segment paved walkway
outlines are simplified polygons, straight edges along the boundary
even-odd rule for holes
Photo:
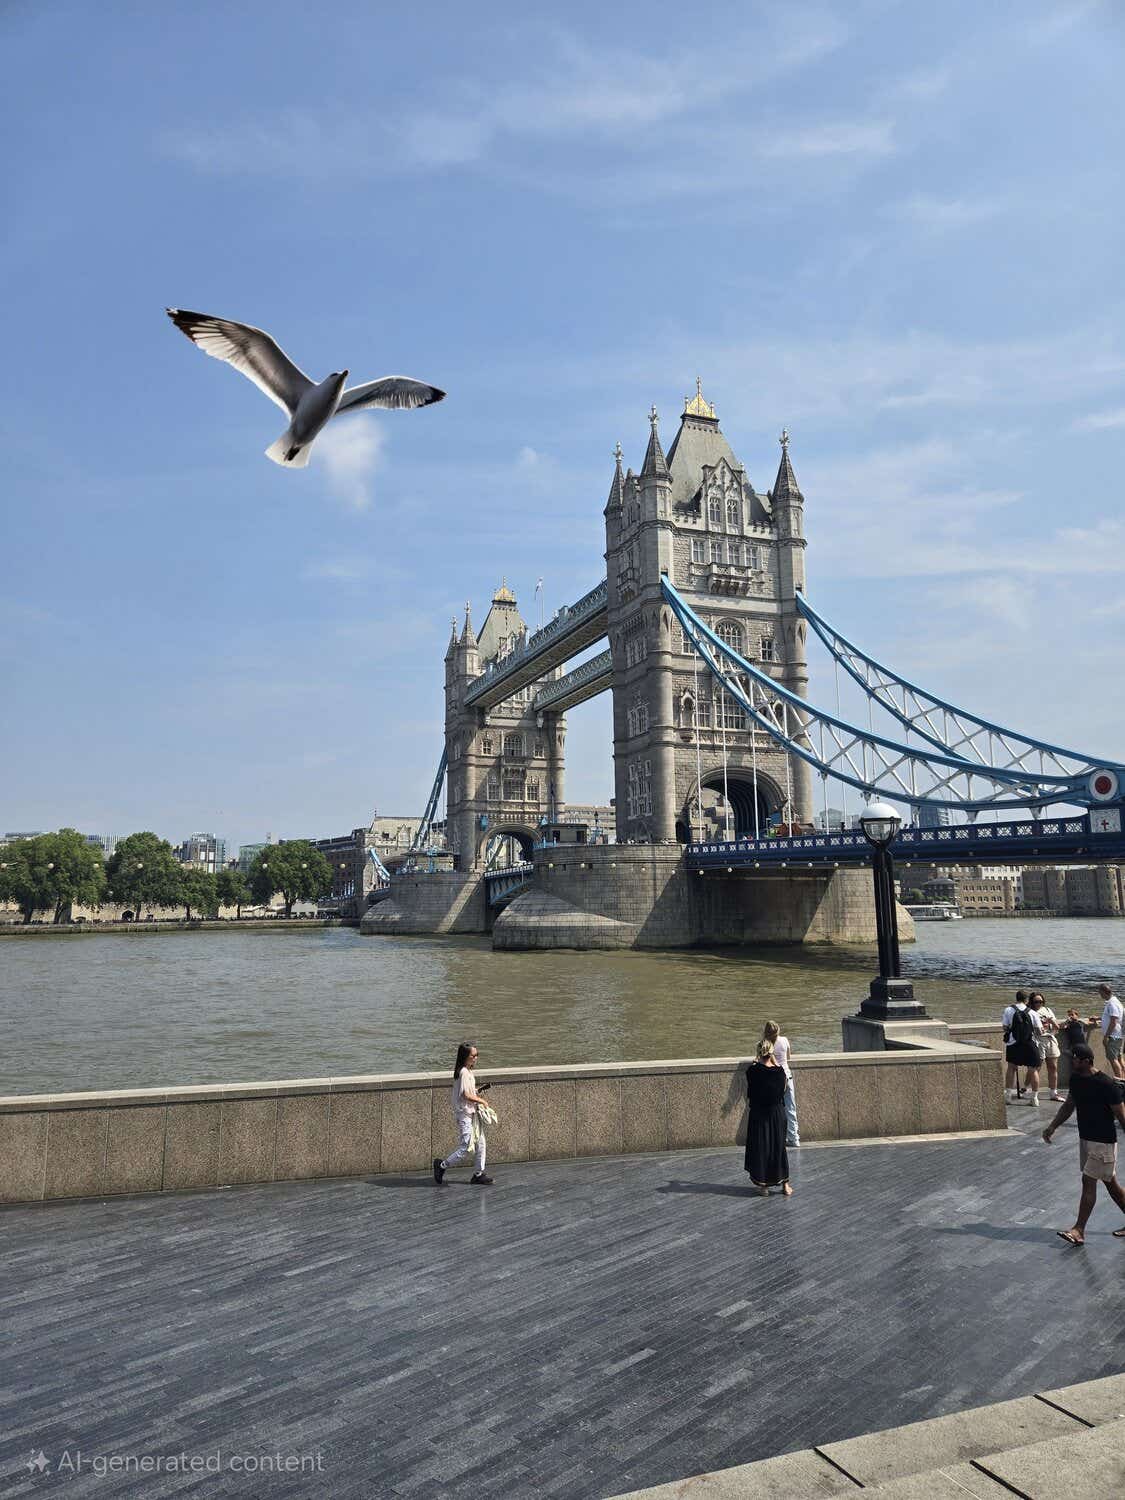
[[[1121,1221],[1107,1199],[1098,1204],[1085,1249],[1067,1249],[1052,1231],[1072,1221],[1078,1184],[1076,1136],[1068,1126],[1050,1149],[1027,1133],[926,1143],[813,1146],[800,1153],[794,1199],[748,1197],[739,1153],[730,1150],[498,1167],[492,1190],[419,1178],[272,1185],[201,1194],[14,1207],[1,1211],[3,1353],[0,1357],[0,1495],[82,1495],[603,1496],[1118,1371],[1125,1362],[1125,1245],[1108,1235]],[[70,1473],[79,1447],[85,1464],[113,1454],[220,1461],[220,1473]],[[244,1472],[259,1456],[289,1457],[291,1473]],[[1010,1117],[1027,1130],[1033,1113],[1021,1106]],[[41,1450],[45,1471],[27,1469]]]

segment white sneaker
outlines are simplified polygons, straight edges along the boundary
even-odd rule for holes
[[[1005,1091],[1006,1102],[1011,1103],[1017,1102],[1019,1095],[1015,1089],[1010,1089]]]
[[[1040,1108],[1040,1103],[1037,1091],[1029,1094],[1028,1102],[1031,1108]]]

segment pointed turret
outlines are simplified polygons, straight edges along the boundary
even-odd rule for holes
[[[608,516],[611,511],[621,509],[624,496],[624,477],[622,465],[623,451],[619,441],[615,447],[614,453],[615,461],[615,469],[606,505],[603,514]]]
[[[669,475],[668,465],[658,436],[658,414],[654,404],[650,411],[649,418],[651,426],[650,436],[641,472],[641,479],[655,478],[667,479]]]
[[[477,641],[471,621],[471,603],[467,600],[465,606],[465,621],[459,644],[476,649]]]
[[[445,655],[445,659],[448,661],[456,651],[458,643],[457,624],[456,617],[451,618],[451,634]]]
[[[803,503],[803,496],[799,488],[789,456],[789,432],[783,429],[779,441],[783,450],[776,478],[771,493],[771,498],[775,507],[780,504],[793,503]]]

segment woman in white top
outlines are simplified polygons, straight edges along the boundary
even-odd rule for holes
[[[478,1091],[473,1070],[478,1059],[478,1050],[472,1042],[463,1042],[459,1045],[453,1074],[452,1101],[454,1117],[460,1144],[448,1157],[433,1159],[433,1174],[436,1183],[442,1184],[445,1171],[450,1167],[460,1165],[474,1148],[474,1124],[476,1128],[474,1171],[471,1181],[473,1185],[492,1185],[494,1180],[485,1173],[486,1155],[486,1137],[477,1113],[478,1107],[487,1103]]]
[[[790,1042],[785,1036],[780,1035],[777,1023],[768,1020],[763,1029],[763,1039],[772,1042],[772,1056],[783,1069],[786,1075],[786,1084],[784,1096],[786,1123],[786,1148],[800,1146],[799,1129],[796,1110],[794,1084],[790,1061],[793,1054]]]
[[[1042,995],[1038,992],[1032,992],[1028,1000],[1028,1008],[1037,1013],[1043,1033],[1037,1039],[1045,1063],[1051,1100],[1055,1102],[1064,1102],[1064,1096],[1058,1092],[1058,1062],[1060,1054],[1060,1047],[1058,1039],[1059,1024],[1053,1010],[1046,1006]]]

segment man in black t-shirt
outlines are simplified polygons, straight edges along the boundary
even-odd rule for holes
[[[1125,1129],[1125,1109],[1119,1082],[1094,1069],[1094,1053],[1087,1043],[1076,1043],[1071,1050],[1072,1066],[1068,1097],[1043,1133],[1043,1140],[1049,1144],[1056,1129],[1077,1110],[1082,1186],[1078,1215],[1074,1227],[1057,1233],[1070,1244],[1083,1245],[1085,1227],[1095,1204],[1098,1182],[1102,1181],[1115,1203],[1125,1214],[1125,1192],[1116,1177],[1116,1127],[1119,1122]],[[1125,1228],[1113,1231],[1114,1237],[1125,1240]]]

